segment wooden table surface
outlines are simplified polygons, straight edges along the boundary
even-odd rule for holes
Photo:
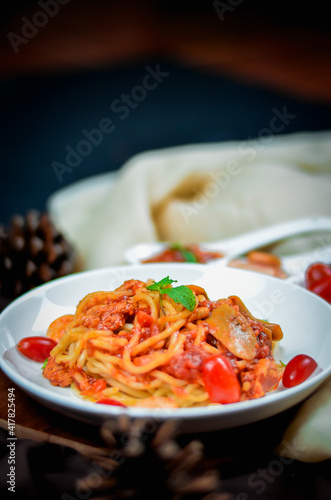
[[[22,33],[22,15],[31,20],[37,9],[33,6],[7,17],[0,47],[0,61],[3,79],[25,74],[71,72],[126,64],[148,55],[158,55],[172,59],[188,67],[200,68],[211,73],[217,72],[306,99],[331,105],[331,67],[330,63],[331,35],[323,29],[308,26],[277,24],[272,18],[237,14],[230,11],[222,21],[215,9],[208,13],[186,12],[172,16],[170,12],[162,12],[151,2],[119,2],[111,7],[104,2],[95,2],[92,9],[88,5],[72,2],[62,6],[58,14],[53,18],[26,43],[20,45],[16,54],[8,37],[9,33]],[[102,446],[98,429],[69,419],[43,407],[16,387],[16,414],[17,433],[21,436],[32,436],[36,439],[50,439],[59,442],[68,439],[75,442],[93,446]],[[0,412],[4,426],[7,413],[7,397],[8,389],[16,386],[4,374],[0,373]]]

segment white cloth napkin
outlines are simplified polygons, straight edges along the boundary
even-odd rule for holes
[[[330,459],[331,457],[331,377],[329,377],[306,402],[302,405],[285,432],[281,442],[275,452],[293,459],[305,462],[317,462]]]
[[[60,192],[51,198],[49,208],[54,221],[75,244],[83,256],[86,270],[124,263],[124,253],[127,247],[138,242],[153,241],[199,242],[225,238],[274,223],[311,215],[331,215],[331,131],[310,133],[300,133],[283,136],[272,136],[260,141],[236,141],[214,144],[184,146],[153,151],[137,155],[127,162],[119,171],[115,178],[102,176],[98,185],[92,178],[90,190],[86,180],[80,194],[78,187],[70,199],[70,188],[65,198]]]
[[[331,214],[331,131],[324,131],[265,137],[255,140],[178,147],[148,152],[135,156],[122,167],[116,176],[102,176],[98,179],[86,181],[71,192],[67,189],[50,198],[49,211],[57,225],[77,247],[82,255],[86,270],[124,263],[124,251],[132,244],[150,241],[199,242],[225,238],[275,223],[306,216]],[[331,380],[303,405],[284,436],[287,442],[294,444],[292,458],[307,461],[316,461],[331,458]],[[291,447],[287,447],[287,456],[291,456]],[[301,455],[297,454],[296,449],[301,449]]]

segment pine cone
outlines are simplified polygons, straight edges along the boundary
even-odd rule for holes
[[[13,215],[8,228],[0,225],[0,295],[9,301],[34,287],[54,279],[74,272],[76,263],[76,256],[72,247],[54,225],[46,212],[42,214],[35,210],[30,210],[25,216]]]
[[[116,421],[108,421],[101,427],[101,436],[110,448],[107,456],[94,457],[93,464],[93,472],[78,482],[78,489],[91,492],[98,500],[133,499],[182,500],[229,500],[231,496],[219,492],[220,483],[218,471],[213,463],[204,456],[203,444],[197,440],[190,441],[182,448],[175,438],[178,427],[176,422],[169,420],[159,426],[154,420],[140,419],[132,421],[127,417],[123,415]]]

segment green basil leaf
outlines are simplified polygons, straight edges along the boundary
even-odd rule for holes
[[[189,310],[194,310],[196,302],[194,293],[191,289],[184,285],[176,287],[169,287],[172,283],[177,282],[177,280],[173,280],[168,276],[157,282],[155,282],[145,288],[151,291],[158,291],[160,294],[160,303],[162,309],[162,295],[165,294],[172,298],[176,303],[180,303]]]
[[[186,262],[196,263],[197,261],[197,260],[194,254],[190,251],[186,250],[182,250],[181,253]]]
[[[180,252],[183,258],[186,262],[196,263],[197,261],[197,259],[193,252],[190,252],[192,251],[186,249],[182,244],[178,243],[174,244],[169,248],[176,250]]]
[[[149,290],[154,291],[158,291],[163,288],[177,281],[178,280],[173,280],[169,278],[169,275],[158,282],[154,282],[154,283],[146,287]]]
[[[192,290],[186,286],[182,285],[182,286],[171,288],[164,289],[159,292],[162,294],[167,294],[171,298],[177,303],[180,303],[190,311],[194,310],[196,303],[195,296]]]

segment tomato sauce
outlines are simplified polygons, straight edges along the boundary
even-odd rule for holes
[[[176,245],[175,247],[170,246],[161,252],[155,255],[150,258],[143,261],[143,263],[164,262],[189,262],[206,263],[212,260],[218,259],[223,257],[223,254],[219,252],[212,252],[203,250],[197,245],[182,245],[179,250]]]
[[[192,346],[187,350],[177,355],[171,359],[168,365],[164,367],[164,371],[178,379],[186,380],[189,382],[193,382],[200,378],[201,374],[201,368],[204,360],[210,357],[210,354],[205,351],[201,348],[197,346]]]

